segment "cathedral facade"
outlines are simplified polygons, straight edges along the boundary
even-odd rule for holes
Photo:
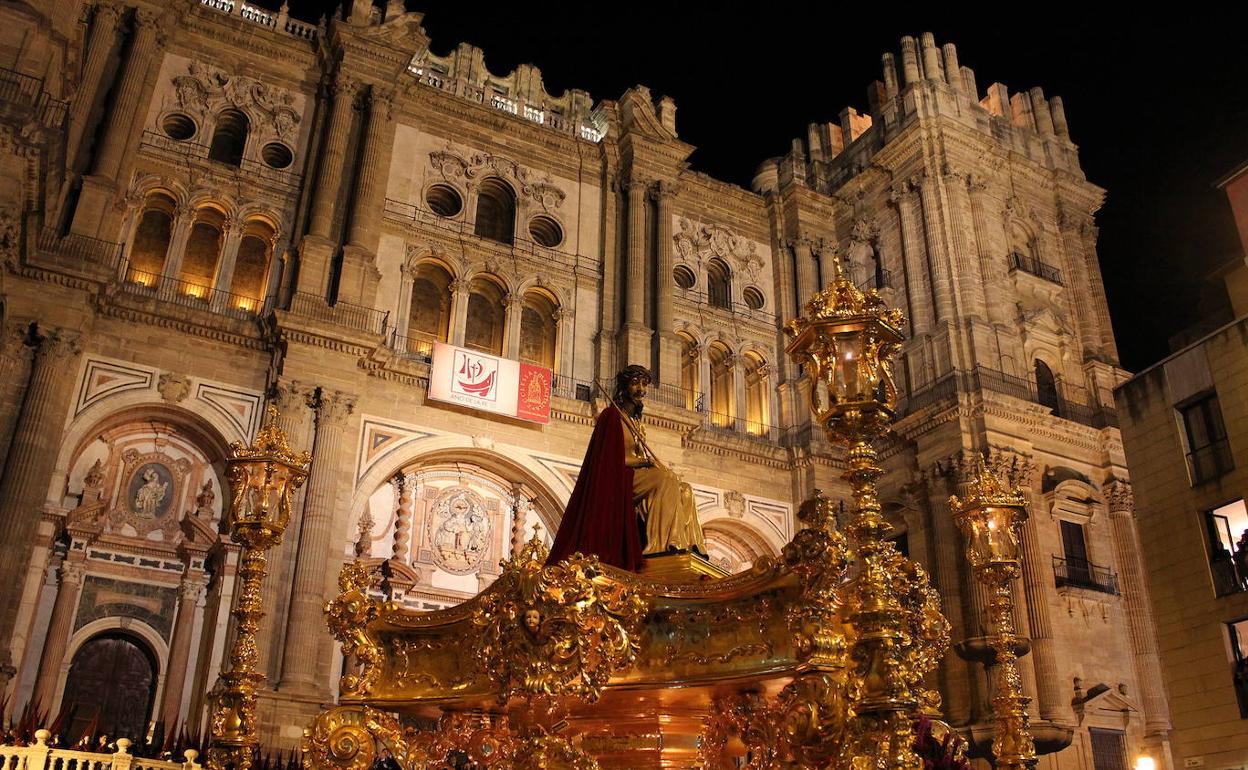
[[[293,746],[319,705],[334,699],[343,662],[321,616],[341,562],[356,556],[387,565],[395,598],[423,610],[454,605],[482,590],[537,526],[549,539],[574,484],[604,383],[625,363],[646,364],[657,376],[645,417],[654,449],[692,485],[711,559],[731,572],[778,553],[794,532],[796,506],[816,489],[842,496],[844,459],[810,424],[805,381],[784,355],[783,326],[838,265],[911,319],[899,370],[904,395],[895,433],[884,443],[886,508],[900,546],[930,569],[954,628],[955,648],[939,671],[946,715],[982,752],[992,733],[984,595],[969,576],[948,505],[985,454],[995,470],[1031,491],[1017,624],[1031,644],[1022,669],[1044,767],[1111,770],[1145,753],[1169,769],[1168,716],[1112,391],[1122,380],[1096,256],[1095,214],[1104,192],[1084,178],[1059,98],[978,84],[951,44],[907,37],[884,60],[866,107],[809,127],[784,156],[762,162],[749,191],[691,170],[672,101],[639,86],[610,101],[575,90],[551,96],[530,64],[502,77],[486,69],[483,51],[462,43],[444,58],[432,54],[418,14],[357,0],[338,18],[312,24],[235,0],[57,0],[2,8],[0,176],[0,437],[6,452],[0,484],[0,678],[14,707],[80,704],[79,721],[98,710],[115,734],[200,725],[228,643],[239,551],[222,529],[227,445],[252,437],[267,403],[275,403],[294,446],[312,450],[314,462],[283,545],[271,556],[261,643],[268,684],[260,702],[267,746]],[[551,371],[547,424],[429,399],[437,344]]]

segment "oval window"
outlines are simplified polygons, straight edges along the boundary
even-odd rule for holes
[[[696,282],[696,277],[692,270],[683,265],[678,265],[673,268],[673,279],[677,286],[686,290],[693,288]]]
[[[261,152],[261,156],[265,164],[272,168],[279,169],[285,169],[291,165],[293,161],[293,154],[289,147],[279,142],[271,142],[263,146]]]
[[[750,309],[757,310],[762,308],[765,304],[765,300],[761,291],[757,288],[752,286],[746,288],[743,293],[743,297],[746,304]]]
[[[441,217],[453,217],[462,210],[462,199],[457,191],[448,185],[440,184],[435,184],[428,189],[425,196],[427,205],[437,215]]]
[[[161,125],[162,129],[166,135],[177,141],[185,141],[191,139],[197,132],[196,123],[188,116],[181,113],[171,113],[164,118]]]
[[[553,248],[558,246],[563,240],[562,229],[554,219],[546,216],[538,216],[529,221],[529,231],[533,241],[544,247]]]

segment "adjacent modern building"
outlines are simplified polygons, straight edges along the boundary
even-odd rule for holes
[[[1248,166],[1242,166],[1217,183],[1227,194],[1244,246],[1243,253],[1223,265],[1211,278],[1204,320],[1198,327],[1176,338],[1175,353],[1122,384],[1116,393],[1123,421],[1123,436],[1134,478],[1142,553],[1151,584],[1160,653],[1173,715],[1173,747],[1176,760],[1191,768],[1239,768],[1248,763],[1248,509],[1244,500],[1248,482],[1248,304]]]
[[[733,572],[779,550],[793,534],[795,506],[816,488],[842,495],[843,457],[811,428],[802,374],[784,357],[781,327],[844,259],[855,280],[904,310],[911,322],[899,369],[905,395],[895,433],[884,446],[886,507],[901,545],[932,572],[958,643],[939,672],[946,714],[984,752],[992,729],[983,593],[969,577],[947,499],[964,488],[980,455],[1031,493],[1017,626],[1032,641],[1022,669],[1045,769],[1120,770],[1144,754],[1170,770],[1170,720],[1113,393],[1122,380],[1098,266],[1094,217],[1105,192],[1084,178],[1060,98],[979,83],[953,47],[924,34],[885,54],[864,106],[812,125],[781,157],[763,160],[748,191],[691,170],[674,100],[638,86],[613,99],[547,92],[535,66],[496,75],[472,45],[434,56],[419,13],[353,0],[342,17],[314,25],[235,0],[30,0],[0,7],[0,447],[0,650],[10,704],[99,711],[115,733],[200,723],[227,641],[239,551],[222,531],[223,463],[229,442],[249,440],[267,403],[276,403],[293,444],[313,451],[313,467],[265,588],[263,724],[268,745],[293,746],[311,715],[335,696],[342,661],[321,617],[340,563],[354,554],[390,565],[390,585],[402,601],[426,610],[459,603],[490,583],[536,522],[553,532],[575,479],[597,407],[595,385],[629,362],[649,365],[658,375],[646,420],[657,451],[693,484],[712,558]],[[439,342],[510,370],[554,372],[550,386],[524,391],[550,422],[501,417],[497,404],[437,401]]]

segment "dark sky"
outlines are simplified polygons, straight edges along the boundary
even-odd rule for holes
[[[960,14],[907,11],[899,3],[813,4],[778,2],[743,4],[548,2],[510,5],[408,0],[408,9],[421,11],[436,54],[444,54],[462,39],[483,48],[489,69],[503,75],[523,61],[539,66],[551,93],[571,86],[589,91],[595,99],[614,98],[638,82],[676,99],[678,134],[698,148],[691,160],[696,169],[746,187],[759,161],[783,153],[810,121],[834,121],[845,105],[866,111],[866,85],[880,77],[880,54],[897,50],[900,36],[934,31],[938,43],[955,42],[962,65],[974,68],[980,90],[998,80],[1015,92],[1040,85],[1048,96],[1061,95],[1087,177],[1109,191],[1098,217],[1100,258],[1124,367],[1137,371],[1167,354],[1167,337],[1200,318],[1198,287],[1201,276],[1237,253],[1238,243],[1224,195],[1211,183],[1248,156],[1248,67],[1240,25],[1211,11],[1149,16],[1136,10],[1117,16],[1099,16],[1082,7],[1019,5],[1018,15],[997,10]],[[310,20],[335,3],[293,0],[291,15]]]

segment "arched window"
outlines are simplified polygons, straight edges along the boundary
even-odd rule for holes
[[[530,291],[525,294],[521,315],[520,342],[519,356],[522,361],[554,369],[557,331],[555,319],[556,303],[541,291]]]
[[[769,416],[770,398],[768,382],[768,372],[765,361],[755,353],[748,353],[744,356],[745,374],[747,432],[756,435],[764,435],[769,429]]]
[[[129,280],[146,285],[156,285],[164,267],[171,238],[175,205],[174,200],[164,193],[157,192],[149,195],[136,228],[129,257]]]
[[[509,244],[513,242],[515,211],[515,199],[510,187],[497,178],[490,178],[483,181],[479,187],[474,230],[475,234],[484,238],[502,243]]]
[[[452,279],[448,271],[436,263],[428,262],[419,265],[412,285],[408,326],[409,352],[427,353],[431,351],[431,342],[447,342],[450,320],[451,296],[449,287]]]
[[[692,410],[698,409],[701,395],[700,366],[700,350],[696,342],[690,337],[681,333],[681,385],[685,399],[685,408]]]
[[[182,293],[205,298],[213,286],[220,254],[225,215],[213,207],[203,207],[196,211],[184,253],[179,280],[184,283],[179,289]]]
[[[732,428],[734,424],[733,393],[734,387],[730,351],[722,343],[716,342],[710,345],[708,351],[710,366],[710,408],[712,424],[719,427]]]
[[[727,265],[721,260],[714,258],[709,261],[707,269],[708,277],[708,301],[713,307],[731,308],[731,273]]]
[[[267,288],[268,270],[271,260],[275,233],[271,225],[263,220],[251,220],[244,225],[243,235],[239,245],[231,278],[230,291],[234,296],[230,298],[231,304],[243,310],[254,311],[259,310]]]
[[[235,109],[227,109],[218,114],[208,154],[209,159],[237,167],[241,165],[249,128],[249,121],[245,114]]]
[[[493,280],[485,277],[477,277],[472,283],[468,300],[467,315],[464,342],[465,347],[493,355],[502,355],[505,312],[503,304],[504,293],[501,286]]]
[[[1057,388],[1056,379],[1050,367],[1043,361],[1037,358],[1034,362],[1035,377],[1037,390],[1037,401],[1042,405],[1053,409],[1055,414],[1059,413],[1060,407],[1060,402]]]
[[[123,633],[105,633],[88,640],[75,653],[70,666],[62,699],[62,708],[74,718],[63,735],[80,735],[93,724],[99,733],[139,741],[145,736],[157,686],[157,665],[155,656],[147,645],[136,637]]]

